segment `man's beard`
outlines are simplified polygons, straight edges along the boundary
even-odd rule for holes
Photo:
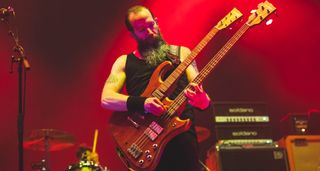
[[[169,45],[166,44],[162,38],[160,34],[159,36],[158,36],[154,38],[147,38],[147,39],[142,41],[138,41],[138,49],[144,59],[145,59],[147,64],[153,67],[154,67],[158,65],[164,61],[169,50]]]

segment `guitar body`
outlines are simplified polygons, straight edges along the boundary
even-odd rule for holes
[[[173,66],[171,62],[169,61],[165,61],[159,65],[155,70],[152,75],[148,84],[146,88],[142,94],[139,96],[146,97],[151,97],[153,92],[163,83],[163,77],[166,73],[169,70],[173,68]],[[173,85],[172,85],[168,91],[169,91],[175,88],[177,86]],[[162,99],[159,100],[163,100],[167,101],[168,100]],[[161,92],[164,93],[169,93],[167,92]]]
[[[117,149],[126,165],[137,170],[145,171],[155,169],[161,157],[161,155],[166,145],[173,137],[186,131],[191,127],[191,120],[181,120],[177,117],[172,117],[165,119],[150,114],[146,114],[123,112],[114,112],[109,121],[110,130],[117,145]],[[162,77],[172,66],[171,62],[165,61],[157,67],[151,77],[147,87],[141,96],[146,97],[152,97],[152,92],[162,84]],[[167,98],[163,98],[162,101],[166,106],[170,106],[172,101]]]
[[[182,133],[186,131],[190,128],[191,124],[191,120],[181,120],[177,117],[172,118],[169,122],[163,125],[157,120],[160,118],[150,115],[143,117],[137,113],[131,114],[124,112],[117,112],[112,115],[110,122],[110,129],[115,140],[117,144],[117,149],[121,154],[120,156],[127,166],[135,170],[144,171],[150,170],[154,170],[159,162],[163,151],[167,143],[173,138],[177,135]],[[163,131],[155,137],[151,138],[150,139],[146,132],[150,127],[151,123],[155,123],[162,127]],[[133,120],[137,124],[137,128],[132,122]]]

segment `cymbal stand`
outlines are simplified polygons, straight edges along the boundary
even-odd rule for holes
[[[50,171],[49,166],[50,166],[49,163],[49,145],[50,147],[49,140],[49,133],[50,132],[46,131],[45,140],[45,155],[46,167],[46,171]]]
[[[42,160],[36,163],[32,163],[32,169],[36,171],[47,171],[46,167],[46,163],[45,159],[42,159]]]
[[[49,133],[46,129],[44,137],[45,146],[44,150],[45,148],[44,160],[43,158],[40,162],[34,163],[32,165],[32,169],[36,170],[37,171],[50,171],[49,166],[49,146],[50,148],[49,139]]]

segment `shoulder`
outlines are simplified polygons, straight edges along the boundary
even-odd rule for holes
[[[119,56],[116,60],[116,62],[118,62],[122,63],[126,61],[128,55],[123,55]]]
[[[190,51],[190,49],[189,48],[185,46],[177,45],[169,44],[171,50],[172,49],[179,49],[180,47],[180,51]]]
[[[170,51],[175,52],[176,51],[175,55],[176,54],[189,54],[191,52],[189,48],[184,46],[174,45],[170,44],[169,47],[170,45]]]
[[[187,58],[187,57],[191,52],[191,51],[188,47],[182,46],[180,46],[180,57],[181,61],[182,61]]]
[[[187,47],[183,46],[179,46],[182,47],[180,49],[181,53],[190,53],[192,51]]]
[[[123,55],[119,56],[116,60],[113,65],[112,70],[124,70],[127,58],[128,55]]]

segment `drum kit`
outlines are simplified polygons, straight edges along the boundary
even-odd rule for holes
[[[50,163],[49,156],[50,152],[62,150],[71,147],[75,145],[75,137],[68,133],[63,131],[52,129],[38,129],[30,132],[30,133],[25,139],[23,145],[25,149],[29,149],[37,151],[41,151],[44,152],[44,158],[39,162],[32,164],[32,169],[36,171],[50,171]],[[80,152],[81,153],[79,158],[79,162],[75,164],[72,164],[67,167],[65,171],[110,171],[105,167],[100,166],[98,161],[92,160],[87,155],[89,150],[85,150]],[[94,140],[93,149],[90,153],[96,154],[95,152],[98,133],[96,129]]]

